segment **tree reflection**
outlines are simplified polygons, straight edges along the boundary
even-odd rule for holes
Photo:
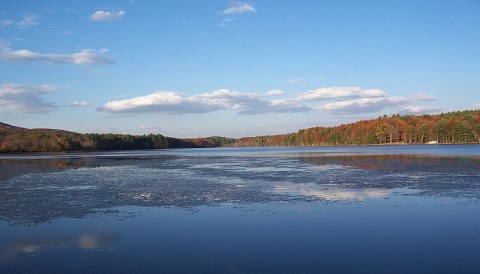
[[[85,167],[94,165],[96,159],[90,158],[81,158],[77,159],[67,158],[51,158],[47,159],[26,160],[20,159],[0,159],[0,181],[19,176],[27,174],[39,173],[54,172],[61,171],[67,169]]]
[[[363,155],[359,156],[353,155],[341,156],[309,157],[301,157],[300,160],[306,163],[320,166],[325,165],[337,165],[348,166],[363,169],[391,171],[417,171],[440,172],[453,172],[480,173],[480,159],[463,157],[447,157],[416,155]]]
[[[314,157],[298,158],[302,162],[311,165],[322,167],[329,166],[338,166],[347,171],[340,176],[333,174],[325,174],[330,184],[339,187],[354,189],[374,188],[385,189],[393,189],[398,188],[403,189],[420,190],[409,195],[446,196],[480,199],[480,159],[472,157],[445,157],[422,155],[364,155],[358,156]]]

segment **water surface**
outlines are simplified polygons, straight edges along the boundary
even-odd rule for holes
[[[311,148],[228,148],[105,152],[61,154],[5,155],[0,157],[0,272],[25,273],[106,272],[181,273],[312,273],[325,272],[386,273],[424,272],[445,273],[476,273],[480,265],[480,145],[439,146],[395,146]]]

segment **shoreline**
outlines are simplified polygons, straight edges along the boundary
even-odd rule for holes
[[[199,149],[220,149],[239,148],[237,149],[246,148],[323,148],[346,147],[383,147],[420,146],[437,146],[468,145],[480,145],[480,142],[472,142],[470,143],[437,143],[433,144],[423,143],[413,144],[397,143],[356,145],[335,145],[313,146],[228,146],[190,147],[166,148],[135,149],[119,149],[97,150],[83,150],[61,151],[50,152],[48,151],[36,151],[30,152],[26,151],[10,152],[0,152],[0,156],[7,156],[30,155],[55,155],[89,153],[100,153],[137,151],[152,151],[157,150],[161,151],[168,150],[176,150]]]

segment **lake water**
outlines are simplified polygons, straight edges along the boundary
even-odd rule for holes
[[[398,146],[299,148],[225,148],[78,153],[47,155],[0,155],[0,273],[480,273],[480,145],[426,145],[422,146]]]

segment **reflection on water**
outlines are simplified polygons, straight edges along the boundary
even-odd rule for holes
[[[186,208],[204,205],[263,203],[279,201],[359,201],[388,197],[393,189],[414,189],[408,195],[443,197],[464,197],[478,201],[480,197],[480,159],[475,157],[430,156],[414,155],[364,155],[309,157],[261,157],[195,156],[149,155],[102,157],[43,159],[19,159],[1,160],[0,167],[4,171],[0,178],[0,218],[12,223],[39,223],[61,218],[82,218],[88,215],[98,215],[115,213],[117,207],[126,206],[159,207],[175,207]]]
[[[341,166],[350,171],[336,176],[330,176],[331,182],[344,187],[359,189],[369,188],[404,189],[420,190],[420,192],[411,193],[411,195],[443,196],[456,197],[466,197],[480,199],[480,158],[476,157],[429,156],[415,155],[368,155],[364,156],[310,157],[301,157],[300,161],[319,167],[332,166]]]
[[[403,171],[432,172],[442,172],[447,173],[451,172],[462,173],[480,173],[480,158],[467,157],[437,156],[415,155],[365,155],[345,156],[308,157],[302,157],[301,160],[307,163],[320,166],[333,165],[340,165],[366,169],[388,171]]]
[[[301,183],[299,184],[287,184],[275,185],[273,189],[275,192],[292,194],[293,195],[297,194],[302,196],[313,197],[328,201],[363,201],[367,199],[375,199],[384,198],[389,196],[391,191],[386,189],[351,189],[335,187],[324,187],[314,184],[307,184]]]
[[[152,152],[110,153],[23,157],[15,156],[0,161],[0,273],[314,273],[405,273],[420,272],[442,273],[475,272],[480,266],[480,156],[453,152],[408,155],[404,153],[390,154],[395,148],[387,148],[383,154],[362,153],[362,148],[356,147],[349,151],[312,152],[308,149],[250,149],[214,150],[187,150],[156,153]],[[109,233],[92,233],[92,231],[113,231]]]
[[[92,249],[105,248],[112,246],[113,242],[119,239],[119,235],[114,233],[102,233],[100,234],[87,234],[76,236],[56,236],[55,238],[47,239],[33,239],[8,242],[0,245],[0,262],[4,263],[16,260],[19,255],[34,255],[41,252],[58,249],[70,247],[92,250]]]
[[[13,159],[9,160],[5,159],[0,159],[0,181],[19,176],[26,174],[39,173],[54,172],[61,171],[66,169],[83,167],[90,166],[95,160],[91,158],[71,159],[63,159],[49,158],[47,159],[37,160]]]

